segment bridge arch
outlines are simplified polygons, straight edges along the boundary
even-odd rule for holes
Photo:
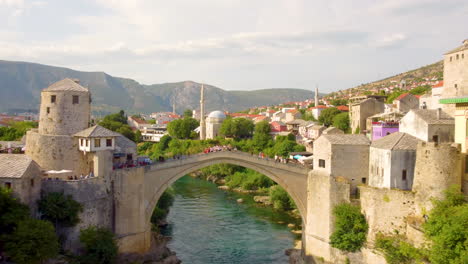
[[[162,193],[177,180],[190,173],[212,165],[226,163],[240,166],[251,169],[263,174],[271,179],[287,191],[296,204],[300,213],[303,222],[306,223],[307,210],[307,181],[308,169],[300,166],[277,163],[272,160],[259,159],[255,156],[239,152],[218,152],[200,155],[181,160],[171,161],[153,166],[149,171],[145,172],[145,178],[144,182],[145,188],[145,199],[147,203],[145,206],[145,220],[147,225],[151,226],[150,219],[153,211]],[[153,184],[157,177],[158,184]],[[151,186],[154,188],[151,193]]]

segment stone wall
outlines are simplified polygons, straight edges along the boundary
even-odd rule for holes
[[[335,144],[332,146],[331,163],[331,175],[335,177],[343,177],[347,179],[350,183],[351,189],[351,193],[356,193],[358,184],[367,183],[367,179],[369,174],[369,145],[345,145]]]
[[[113,226],[113,200],[111,186],[110,182],[102,177],[97,177],[88,179],[75,181],[49,180],[43,180],[42,187],[42,191],[44,194],[52,192],[62,192],[67,195],[71,195],[74,199],[83,205],[83,211],[80,215],[80,222],[75,227],[67,228],[62,228],[58,230],[59,235],[65,238],[64,243],[64,248],[73,252],[78,252],[81,246],[79,242],[79,233],[81,229],[94,225],[108,228],[112,230]]]
[[[443,144],[421,142],[418,145],[417,149],[415,173],[413,186],[412,190],[416,193],[417,214],[424,214],[432,208],[431,198],[435,198],[439,199],[444,197],[444,191],[453,185],[461,185],[462,181],[461,174],[461,162],[460,145],[456,144],[442,143]]]
[[[407,217],[413,214],[415,209],[414,194],[413,192],[394,189],[383,189],[366,186],[360,186],[360,196],[361,208],[365,216],[369,226],[369,230],[367,238],[368,244],[372,245],[375,241],[375,237],[379,232],[387,235],[406,234],[407,221]]]
[[[84,156],[86,155],[78,150],[78,140],[72,136],[60,135],[42,135],[33,130],[27,132],[26,139],[26,154],[39,164],[40,167],[45,170],[63,170],[61,169],[73,170],[78,176],[81,174],[85,175],[89,173],[91,164],[90,160]]]

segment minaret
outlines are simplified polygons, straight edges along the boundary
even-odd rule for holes
[[[316,86],[315,91],[315,106],[316,108],[319,104],[319,102],[318,95],[319,97],[318,92],[318,86]]]
[[[174,100],[173,105],[173,112],[172,110],[173,114],[176,114],[176,104]]]
[[[204,140],[206,137],[206,125],[205,120],[204,103],[204,86],[205,85],[201,84],[201,88],[200,107],[200,140]]]

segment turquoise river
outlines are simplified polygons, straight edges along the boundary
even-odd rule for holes
[[[290,222],[298,223],[284,212],[279,212],[267,207],[256,206],[249,195],[219,190],[215,184],[206,181],[185,176],[172,185],[176,196],[167,219],[169,223],[168,227],[162,230],[162,234],[173,237],[167,246],[177,253],[178,258],[184,263],[196,264],[241,263],[257,264],[288,263],[288,257],[283,253],[287,249],[293,247],[295,237],[289,230],[285,223]],[[244,199],[245,203],[236,203],[239,198]]]

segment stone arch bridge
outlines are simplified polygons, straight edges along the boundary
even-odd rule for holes
[[[181,159],[168,161],[144,167],[118,170],[113,172],[112,186],[114,202],[113,228],[119,239],[121,252],[135,252],[142,253],[149,249],[151,242],[151,226],[150,219],[157,202],[164,191],[174,182],[185,175],[211,165],[222,163],[237,165],[252,169],[265,175],[273,180],[285,189],[295,202],[301,215],[303,224],[303,252],[305,252],[305,244],[308,237],[306,233],[310,233],[309,237],[324,242],[328,245],[328,229],[325,227],[325,235],[311,233],[306,231],[311,220],[317,221],[317,215],[309,214],[310,210],[325,212],[318,207],[326,207],[328,212],[328,203],[322,204],[322,202],[315,204],[310,203],[312,196],[321,196],[322,187],[316,186],[314,194],[310,194],[310,178],[314,177],[318,179],[323,178],[310,172],[310,169],[298,164],[290,164],[278,163],[271,159],[262,159],[250,154],[238,151],[221,151],[211,153],[194,155]],[[325,195],[329,195],[330,177],[326,177],[319,182],[324,185],[326,191]],[[316,226],[312,229],[323,231],[322,226]],[[329,219],[329,213],[322,215]]]

